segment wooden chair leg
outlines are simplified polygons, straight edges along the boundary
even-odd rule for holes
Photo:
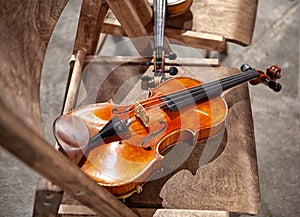
[[[42,177],[38,180],[37,188],[36,186],[36,191],[34,205],[33,216],[35,217],[44,216],[42,217],[51,216],[56,216],[58,212],[59,208],[62,198],[63,192],[58,186],[54,185],[49,181]]]

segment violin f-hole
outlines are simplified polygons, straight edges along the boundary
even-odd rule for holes
[[[148,151],[152,150],[151,146],[149,146],[145,147],[145,143],[146,143],[153,138],[158,135],[165,130],[167,125],[166,122],[162,121],[159,121],[159,124],[163,125],[162,128],[152,133],[143,139],[142,143],[142,147],[143,149]]]

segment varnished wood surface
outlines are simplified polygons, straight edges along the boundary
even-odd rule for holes
[[[163,199],[163,206],[167,208],[179,208],[214,210],[226,210],[232,212],[240,212],[253,214],[257,214],[259,210],[259,188],[256,157],[256,151],[254,139],[253,125],[251,113],[251,109],[247,85],[243,85],[227,92],[225,96],[229,106],[229,114],[226,121],[227,139],[226,147],[219,157],[210,163],[198,169],[195,175],[186,170],[181,171],[173,176],[164,186],[160,194]],[[190,200],[186,200],[187,196]]]
[[[117,142],[109,143],[92,149],[88,154],[87,159],[81,168],[88,175],[98,183],[106,188],[118,197],[129,193],[134,190],[139,185],[145,182],[150,175],[160,168],[161,161],[163,161],[163,151],[170,147],[177,142],[184,142],[193,147],[195,141],[204,140],[217,134],[221,129],[224,123],[227,113],[227,106],[222,98],[218,97],[210,100],[185,107],[176,111],[162,110],[159,105],[162,103],[158,97],[184,89],[200,85],[202,82],[189,78],[180,77],[166,81],[154,89],[150,98],[140,102],[145,108],[149,107],[146,111],[149,117],[149,127],[145,127],[140,120],[135,118],[129,127],[130,137]],[[85,106],[77,109],[61,117],[56,121],[54,131],[59,143],[64,145],[64,138],[76,138],[75,145],[76,147],[76,141],[88,141],[88,138],[80,138],[85,134],[81,128],[79,133],[75,130],[70,131],[70,135],[64,135],[64,131],[70,126],[74,126],[75,118],[68,118],[71,116],[76,116],[83,120],[88,128],[89,134],[85,135],[92,137],[115,115],[114,111],[119,112],[118,116],[124,120],[135,117],[133,112],[129,112],[119,113],[128,109],[133,106],[118,106],[109,102]],[[162,129],[164,125],[163,131],[145,143],[145,147],[151,147],[151,150],[145,150],[142,146],[144,140]],[[64,147],[65,153],[71,158],[77,159],[77,154],[73,155],[69,150],[73,152],[70,148]]]
[[[200,168],[199,171],[206,167],[205,174],[201,173],[204,177],[206,173],[213,180],[212,189],[208,190],[204,182],[201,188],[202,195],[210,195],[200,197],[197,192],[188,190],[184,186],[163,196],[168,203],[176,203],[180,197],[178,193],[196,194],[199,199],[195,203],[188,200],[189,205],[186,205],[192,209],[206,209],[223,210],[236,212],[257,213],[259,209],[259,189],[255,145],[253,133],[253,126],[250,107],[249,95],[247,85],[241,85],[229,91],[225,94],[225,98],[229,107],[229,116],[225,122],[232,123],[226,127],[223,138],[213,138],[211,142],[221,140],[221,143],[213,159],[212,163]],[[126,199],[126,204],[131,207],[162,207],[162,198],[159,197],[159,192],[170,177],[180,170],[186,169],[195,174],[199,166],[199,160],[205,147],[205,143],[198,143],[188,159],[172,173],[162,178],[148,182],[143,187],[143,191],[139,194],[134,194],[130,197]],[[225,67],[218,68],[196,67],[185,75],[204,79],[206,82],[213,79],[213,72],[219,77],[224,77],[235,73],[239,73],[239,70]],[[140,83],[129,87],[128,95],[123,102],[134,102],[137,96],[140,92]],[[228,182],[216,192],[214,187],[217,185],[218,181],[223,182],[223,179],[213,178],[223,176]],[[218,161],[219,156],[223,156],[226,152],[226,158],[234,161],[231,166],[222,161]],[[122,83],[120,80],[111,80],[113,89],[117,90]],[[170,158],[165,164],[167,166],[176,162]],[[173,189],[173,184],[169,184],[167,189]],[[228,136],[229,131],[235,137]],[[221,189],[232,189],[225,192]],[[191,182],[197,180],[195,176]],[[235,200],[235,203],[226,202]],[[178,179],[184,180],[180,175]],[[238,153],[241,153],[242,158],[236,157],[241,155]],[[212,197],[210,192],[215,192]],[[230,171],[226,171],[227,165]],[[215,168],[223,168],[218,170]]]
[[[149,182],[143,186],[143,191],[139,194],[134,194],[125,201],[129,206],[140,207],[157,207],[174,208],[179,209],[185,207],[189,209],[210,210],[221,210],[254,214],[258,212],[259,208],[259,188],[256,156],[256,152],[249,95],[247,85],[244,84],[226,92],[225,98],[229,107],[228,117],[226,120],[226,127],[220,147],[211,163],[199,168],[199,161],[206,143],[198,143],[188,159],[175,171],[171,174],[160,179]],[[231,74],[240,72],[236,69],[222,67],[213,69],[219,77],[227,76]],[[188,170],[180,176],[180,172],[172,181],[166,181],[179,170]],[[206,68],[198,68],[197,72],[193,72],[193,76],[205,76],[201,73]],[[156,194],[162,190],[160,197]],[[217,138],[212,139],[216,141],[221,141]],[[189,176],[184,176],[187,172]],[[190,184],[195,182],[195,186]]]

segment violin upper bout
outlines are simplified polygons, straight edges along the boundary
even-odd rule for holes
[[[203,82],[197,80],[192,78],[186,77],[177,77],[175,78],[169,79],[165,81],[152,90],[151,93],[150,97],[161,95],[164,95],[189,88],[197,86],[203,83]]]

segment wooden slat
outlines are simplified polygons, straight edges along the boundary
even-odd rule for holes
[[[76,97],[78,89],[78,86],[83,67],[83,62],[85,54],[83,50],[78,50],[78,51],[75,57],[75,62],[71,76],[70,82],[69,84],[65,102],[64,106],[63,113],[65,113],[71,110],[74,106],[76,101]]]
[[[88,206],[97,213],[103,216],[136,216],[133,212],[108,192],[99,186],[78,168],[70,163],[71,162],[60,154],[32,130],[26,126],[14,115],[0,102],[0,131],[1,145],[7,150],[13,154],[36,171],[59,186],[83,204]]]
[[[226,42],[224,37],[219,35],[212,34],[199,32],[191,31],[183,31],[178,29],[166,28],[165,33],[167,37],[172,38],[181,42],[189,46],[197,48],[201,48],[209,50],[216,50],[214,51],[224,52],[226,49]]]
[[[70,215],[73,216],[96,216],[97,214],[92,210],[85,206],[81,205],[70,205],[62,204],[59,206],[58,215],[58,216],[62,216],[61,217]]]
[[[214,50],[222,52],[226,52],[226,44],[225,39],[224,37],[219,35],[199,32],[191,31],[183,31],[179,29],[173,28],[166,28],[165,31],[165,35],[170,38],[172,38],[189,46],[197,48],[201,48],[209,50]],[[104,20],[102,31],[102,32],[107,34],[111,34],[119,36],[127,36],[127,33],[123,28],[118,21],[112,18],[108,18]]]
[[[191,10],[193,14],[193,25],[192,30],[198,32],[205,32],[224,36],[226,39],[226,41],[232,41],[239,44],[244,45],[250,45],[251,43],[254,29],[256,14],[258,0],[222,0],[224,1],[216,0],[193,0],[193,3],[191,7]],[[177,25],[176,23],[173,24]]]
[[[40,216],[45,216],[46,213],[49,216],[56,216],[57,213],[61,202],[62,196],[63,191],[58,187],[54,185],[50,182],[42,177],[41,177],[38,182],[36,189],[35,200],[35,204],[33,212],[33,216],[37,217]]]
[[[142,0],[134,1],[133,0],[123,1],[107,0],[108,5],[122,26],[127,35],[132,39],[138,37],[143,37],[143,39],[136,40],[132,40],[132,42],[138,51],[143,57],[145,53],[152,54],[153,49],[152,48],[153,46],[151,41],[147,37],[149,34],[149,32],[145,26],[147,20],[151,21],[152,17],[150,5],[146,3],[146,0]],[[146,16],[146,19],[142,18]]]
[[[39,94],[40,84],[40,78],[45,51],[53,29],[59,16],[66,4],[68,0],[53,0],[49,1],[43,0],[39,1],[35,0],[19,1],[13,0],[11,1],[0,1],[0,24],[1,28],[0,41],[0,57],[1,61],[0,68],[0,101],[4,102],[10,108],[11,112],[17,116],[38,133],[42,134],[42,126],[40,116]]]
[[[195,210],[188,210],[170,209],[158,209],[153,216],[154,217],[180,217],[184,216],[203,217],[229,217],[229,213],[225,211],[213,211]]]
[[[123,1],[107,0],[107,2],[109,6],[113,13],[121,24],[129,37],[136,37],[147,36],[148,32],[145,26],[152,20],[152,11],[149,4],[144,0],[132,1],[134,0]]]
[[[149,60],[149,58],[145,57],[124,56],[112,56],[114,57],[108,56],[97,56],[89,55],[84,58],[84,64],[90,63],[95,63],[102,64],[106,63],[121,64],[136,64],[138,65],[142,63],[140,62],[144,62]],[[167,60],[166,63],[171,64],[175,66],[179,65],[184,66],[219,66],[220,64],[219,60],[215,58],[176,58],[176,60]]]
[[[95,54],[103,22],[103,21],[108,9],[108,5],[104,1],[98,0],[97,1],[83,0],[82,3],[81,9],[77,31],[75,40],[74,45],[74,49],[73,54],[76,54],[79,49],[84,51],[87,54]]]

